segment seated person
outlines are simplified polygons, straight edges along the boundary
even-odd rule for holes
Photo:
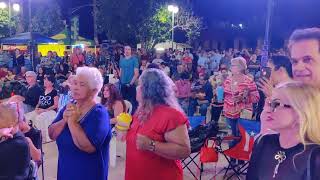
[[[185,72],[181,74],[181,78],[177,78],[179,79],[175,81],[176,91],[176,96],[178,99],[178,101],[181,106],[185,112],[186,113],[188,112],[189,100],[189,99],[191,95],[191,84],[189,74]]]
[[[54,119],[56,115],[56,111],[58,107],[58,99],[59,101],[58,93],[56,89],[54,89],[55,78],[52,76],[47,76],[46,74],[44,81],[45,92],[40,95],[39,102],[37,106],[36,107],[35,111],[25,114],[25,117],[28,123],[30,122],[37,128],[42,131],[43,142],[47,142],[51,141],[48,135],[48,127],[52,122]]]
[[[19,74],[16,75],[15,78],[17,81],[25,81],[26,79],[25,80],[27,69],[26,67],[22,66]]]
[[[193,90],[193,98],[190,99],[189,111],[188,115],[191,116],[193,116],[196,111],[196,106],[200,106],[199,112],[201,116],[206,116],[207,112],[207,108],[208,108],[213,97],[213,89],[211,83],[207,80],[209,80],[209,77],[206,75],[202,75],[204,76],[200,76],[199,81],[200,82],[196,82],[194,87],[192,88]]]
[[[39,101],[40,94],[44,93],[43,92],[43,91],[37,82],[37,75],[36,73],[32,71],[28,71],[27,73],[26,71],[26,76],[25,76],[28,86],[27,90],[24,96],[16,95],[10,98],[9,101],[12,102],[23,102],[24,104],[24,112],[27,113],[33,111],[37,105]]]
[[[2,66],[0,66],[0,81],[5,81],[5,78],[8,74],[8,69],[6,67]]]
[[[0,163],[0,179],[14,179],[12,180],[19,179],[27,179],[29,173],[30,155],[28,143],[26,139],[23,134],[19,131],[18,122],[18,114],[14,105],[12,104],[0,104]]]

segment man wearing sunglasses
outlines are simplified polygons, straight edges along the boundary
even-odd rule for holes
[[[291,60],[294,80],[303,82],[315,86],[320,87],[320,28],[308,28],[306,29],[299,29],[294,31],[291,36],[289,40],[288,48],[290,53]]]

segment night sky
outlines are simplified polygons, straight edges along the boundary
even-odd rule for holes
[[[215,22],[216,20],[223,21],[230,21],[236,23],[246,22],[249,16],[265,17],[267,4],[267,0],[192,0],[196,14],[203,17],[206,23]],[[273,34],[277,34],[278,31],[284,31],[289,33],[296,28],[316,26],[320,27],[320,14],[318,10],[320,6],[320,0],[274,0],[278,3],[276,3],[273,21]],[[76,13],[80,15],[80,35],[92,39],[93,37],[92,33],[93,29],[92,25],[92,16],[86,15],[92,11],[92,7],[86,7]],[[80,5],[88,4],[92,3],[92,0],[58,0],[61,6],[61,7],[65,17],[68,9],[76,7]]]

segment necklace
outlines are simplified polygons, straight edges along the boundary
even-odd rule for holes
[[[273,178],[275,178],[278,172],[278,169],[281,163],[285,161],[286,157],[286,155],[284,151],[278,151],[274,157],[275,160],[279,162],[278,163],[275,167],[274,171]]]

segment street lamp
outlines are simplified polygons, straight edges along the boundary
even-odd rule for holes
[[[7,8],[7,4],[4,2],[0,2],[0,8],[3,9]]]
[[[11,0],[8,0],[8,5],[4,2],[0,2],[0,9],[4,9],[8,8],[9,18],[9,22],[11,23],[12,13],[11,10],[16,11],[14,12],[19,12],[20,10],[20,5],[18,3],[14,3],[11,8]],[[11,25],[10,23],[9,28],[9,34],[11,37]]]
[[[20,5],[16,3],[14,3],[13,6],[13,10],[17,12],[21,11],[20,10]]]
[[[173,5],[169,5],[168,7],[168,11],[171,12],[172,12],[172,43],[171,41],[172,45],[172,50],[174,47],[174,20],[175,20],[174,16],[177,12],[178,14],[179,9],[178,6]]]

